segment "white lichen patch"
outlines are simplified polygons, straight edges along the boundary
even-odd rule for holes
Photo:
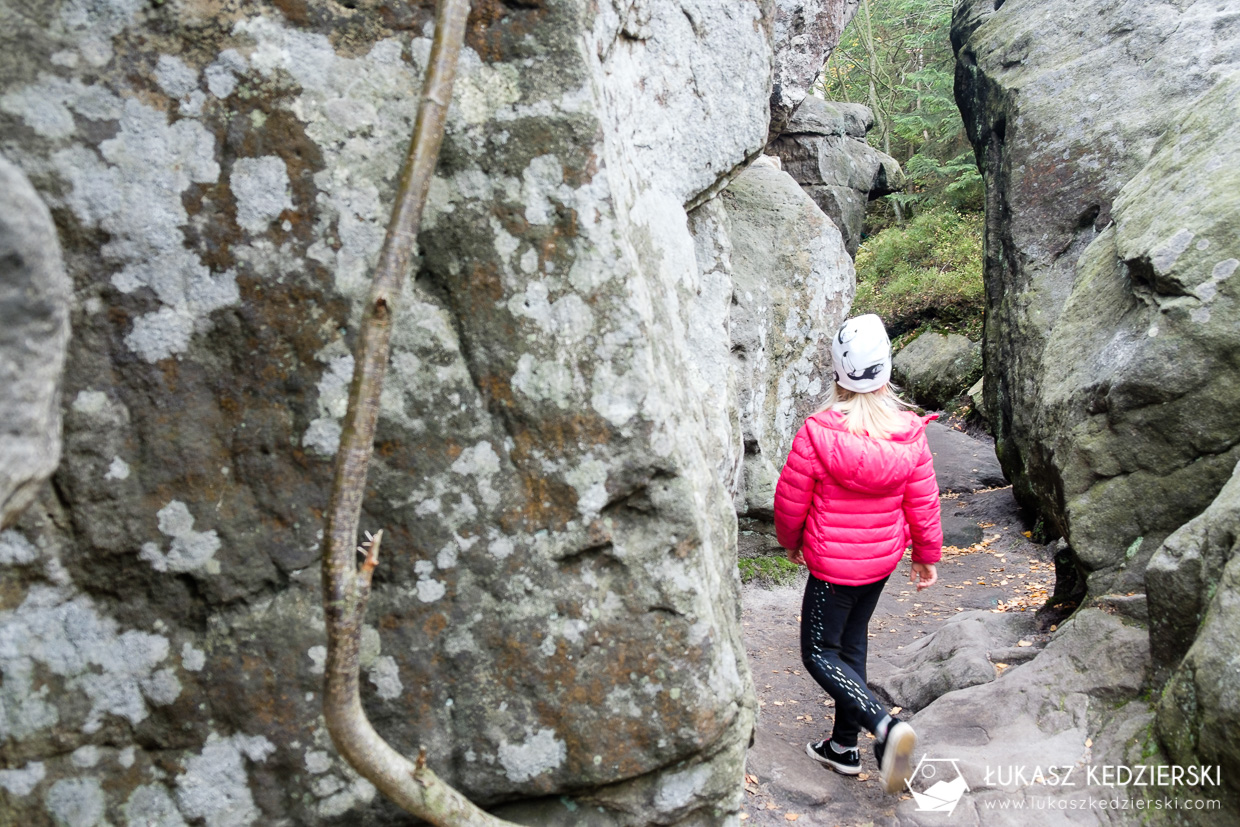
[[[214,559],[214,554],[222,546],[216,530],[200,532],[193,529],[195,520],[184,503],[174,499],[157,513],[159,531],[174,539],[165,554],[155,542],[144,543],[138,557],[150,563],[158,572],[204,572],[208,574],[218,574],[220,570],[219,562]]]
[[[544,728],[530,735],[527,730],[527,739],[519,744],[513,744],[504,739],[498,749],[498,758],[508,779],[516,783],[522,783],[562,765],[566,758],[566,742],[556,738],[555,730],[548,728]]]
[[[128,99],[119,115],[117,135],[92,148],[76,143],[52,154],[53,167],[69,186],[64,202],[85,227],[102,229],[110,238],[101,250],[104,261],[121,266],[111,280],[122,293],[149,288],[164,306],[137,319],[125,343],[150,363],[185,352],[194,333],[209,328],[209,314],[240,300],[234,272],[214,273],[187,246],[183,226],[189,221],[181,196],[193,183],[214,183],[221,173],[215,159],[215,137],[194,119],[185,118],[169,124],[168,115],[135,99]]]
[[[256,158],[239,158],[234,162],[230,176],[230,186],[237,205],[237,223],[250,234],[258,234],[267,230],[283,211],[293,207],[287,167],[284,161],[276,155]]]
[[[107,471],[104,476],[104,480],[109,480],[122,481],[128,479],[131,471],[130,467],[124,460],[119,457],[114,457]]]
[[[204,668],[206,660],[206,655],[204,651],[197,649],[191,644],[187,642],[183,644],[181,652],[182,667],[187,671],[194,672],[200,671]]]
[[[14,769],[0,770],[0,788],[3,788],[13,796],[22,797],[29,795],[46,776],[46,770],[43,762],[30,762],[20,769]]]
[[[376,688],[376,693],[381,699],[390,700],[400,697],[403,690],[403,685],[400,679],[398,666],[394,658],[390,656],[379,656],[375,661],[369,672],[369,680]]]
[[[178,57],[170,55],[161,55],[156,65],[154,74],[157,82],[161,89],[170,97],[177,100],[187,97],[198,88],[198,73]]]
[[[318,810],[320,815],[326,818],[334,818],[358,806],[368,804],[373,800],[376,793],[375,787],[365,779],[355,776],[351,781],[319,802]]]
[[[24,565],[36,561],[40,556],[38,550],[27,538],[15,531],[9,530],[0,533],[0,565]]]
[[[584,519],[591,520],[595,518],[608,501],[606,486],[609,470],[607,464],[591,457],[570,470],[564,475],[566,480],[578,493],[577,507]]]
[[[702,764],[674,773],[668,774],[661,778],[654,802],[656,809],[662,812],[673,812],[684,807],[704,790],[712,777],[713,771],[711,766]]]
[[[332,766],[331,756],[326,751],[318,750],[307,750],[304,756],[304,763],[308,773],[317,775],[327,772]]]
[[[135,15],[148,5],[144,0],[105,0],[101,2],[89,0],[77,0],[61,5],[58,23],[61,30],[75,41],[78,50],[90,66],[102,67],[110,61],[113,54],[111,40],[131,23]]]
[[[148,704],[168,704],[179,695],[180,687],[170,670],[158,668],[170,652],[167,638],[134,630],[120,632],[115,620],[99,615],[89,597],[72,595],[66,589],[34,586],[18,609],[0,613],[0,671],[6,678],[0,686],[0,739],[25,737],[61,722],[61,712],[57,705],[75,691],[85,694],[90,707],[80,728],[86,733],[98,731],[106,715],[116,715],[135,725],[148,717]],[[52,687],[36,678],[36,666],[62,679],[64,691],[54,693]]]
[[[446,585],[441,581],[427,578],[418,581],[416,589],[417,595],[419,600],[425,603],[429,603],[434,602],[442,598],[446,593]]]
[[[47,791],[44,796],[44,805],[57,824],[66,827],[95,827],[103,822],[105,811],[105,800],[101,784],[97,778],[88,777],[84,778],[67,778],[56,781]]]
[[[312,647],[306,652],[311,661],[310,672],[315,675],[323,675],[325,672],[325,668],[327,653],[326,647],[321,645]]]
[[[99,747],[92,745],[86,745],[79,748],[72,753],[70,757],[71,761],[75,767],[86,769],[92,768],[98,764],[101,757]]]
[[[403,43],[394,38],[378,42],[365,56],[349,58],[338,56],[326,36],[291,29],[274,19],[259,17],[239,22],[234,33],[250,38],[256,44],[249,58],[250,69],[266,79],[283,74],[302,87],[291,108],[306,126],[306,134],[323,152],[324,169],[315,175],[315,183],[320,191],[316,242],[308,253],[336,274],[336,287],[346,296],[360,296],[365,290],[385,232],[387,209],[381,200],[377,183],[391,179],[399,168],[416,108],[416,98],[407,91],[418,86],[430,40],[417,37],[410,46],[416,66],[402,59]]]
[[[37,134],[50,139],[70,138],[76,131],[75,115],[98,121],[115,120],[120,117],[123,106],[122,100],[102,87],[87,86],[76,80],[68,80],[44,74],[34,83],[0,96],[0,110],[19,117]]]
[[[349,386],[354,370],[354,357],[350,354],[328,357],[327,368],[317,382],[319,418],[312,421],[302,439],[302,445],[326,456],[333,456],[337,453],[342,432],[340,422],[347,411]]]
[[[275,750],[275,746],[263,736],[233,735],[225,739],[212,732],[200,753],[184,760],[185,771],[176,777],[176,800],[182,814],[190,819],[201,819],[209,827],[235,827],[257,823],[262,815],[255,803],[249,786],[246,762],[264,762]]]
[[[127,827],[185,827],[186,823],[175,803],[165,787],[156,784],[138,786],[132,791],[123,808]]]

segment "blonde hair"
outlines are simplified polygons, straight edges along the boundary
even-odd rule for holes
[[[843,414],[850,432],[888,440],[893,433],[907,429],[908,420],[900,414],[911,406],[898,397],[895,387],[889,383],[874,391],[866,393],[853,392],[833,382],[820,412],[834,409]]]

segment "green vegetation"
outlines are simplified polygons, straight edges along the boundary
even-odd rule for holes
[[[864,0],[826,65],[817,89],[828,100],[851,101],[867,104],[875,115],[875,126],[868,137],[869,143],[900,160],[909,179],[905,192],[884,198],[896,221],[902,221],[908,213],[939,206],[965,211],[979,211],[983,204],[982,181],[954,99],[954,57],[949,38],[953,0]]]
[[[905,223],[891,227],[863,242],[856,257],[857,293],[851,314],[876,313],[882,317],[893,337],[930,327],[937,330],[958,332],[974,340],[980,339],[984,305],[984,291],[982,279],[982,215],[975,213],[960,213],[941,207],[920,213]]]
[[[741,558],[738,562],[738,566],[742,583],[757,581],[765,585],[774,586],[790,585],[796,582],[801,571],[800,567],[781,556],[765,556],[757,557]]]

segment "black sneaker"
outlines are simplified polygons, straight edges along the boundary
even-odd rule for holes
[[[860,755],[858,748],[845,748],[843,753],[838,752],[828,739],[813,743],[807,743],[806,752],[812,759],[845,775],[856,775],[861,772]]]
[[[912,754],[916,746],[917,736],[910,725],[898,719],[894,719],[889,723],[885,739],[875,741],[874,748],[876,759],[879,765],[880,781],[886,793],[896,793],[903,789],[912,772]]]

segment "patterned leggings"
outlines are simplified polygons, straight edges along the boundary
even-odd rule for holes
[[[866,668],[868,624],[887,579],[861,586],[846,586],[827,583],[810,575],[802,604],[801,651],[803,664],[810,674],[835,701],[835,717],[832,741],[843,747],[855,747],[861,727],[873,732],[887,715],[886,707],[870,691],[865,682]]]

